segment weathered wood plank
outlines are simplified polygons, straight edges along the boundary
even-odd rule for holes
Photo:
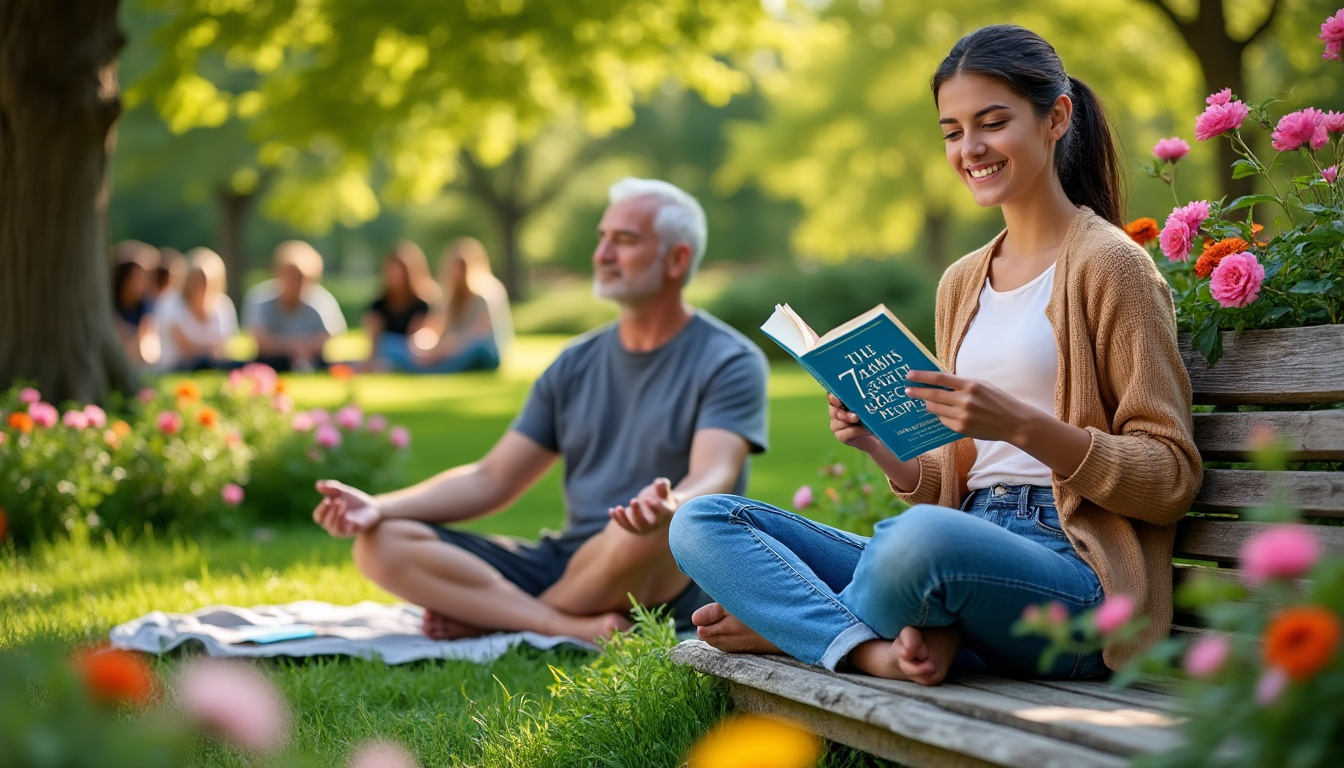
[[[1186,558],[1211,560],[1221,562],[1234,562],[1238,559],[1241,546],[1246,539],[1269,525],[1221,518],[1189,517],[1179,523],[1173,556]],[[1313,527],[1313,531],[1328,551],[1338,554],[1344,553],[1344,527],[1319,525]]]
[[[1223,333],[1224,356],[1215,366],[1209,366],[1191,345],[1190,335],[1180,335],[1179,349],[1191,379],[1195,404],[1246,404],[1344,402],[1344,324],[1317,327],[1244,332],[1239,338],[1232,332]]]
[[[1271,426],[1280,438],[1285,441],[1289,450],[1289,459],[1296,461],[1344,461],[1344,409],[1311,411],[1273,411],[1246,413],[1194,413],[1194,438],[1204,460],[1223,461],[1239,461],[1248,459],[1251,452],[1251,433],[1259,425]]]
[[[740,694],[745,706],[780,706],[778,700],[800,704],[892,734],[898,738],[873,744],[852,745],[878,755],[898,760],[920,759],[918,753],[905,742],[916,741],[933,749],[923,754],[936,758],[938,752],[950,752],[961,761],[971,757],[995,766],[1029,766],[1045,768],[1072,768],[1078,765],[1117,768],[1126,764],[1125,758],[963,715],[920,701],[901,697],[831,675],[776,662],[772,657],[722,653],[697,640],[681,642],[672,652],[673,660],[734,683],[762,694]],[[832,718],[826,717],[808,722],[814,728],[831,730]],[[822,736],[846,743],[841,737],[852,738],[852,733],[819,731]],[[929,762],[910,763],[917,766],[942,766],[950,763],[935,758]],[[789,714],[776,708],[775,714]],[[864,735],[876,735],[866,729]]]
[[[1268,471],[1248,470],[1211,469],[1204,472],[1203,484],[1192,506],[1197,511],[1219,513],[1235,513],[1246,508],[1268,504],[1277,496],[1306,515],[1320,517],[1344,517],[1344,472]]]
[[[1038,680],[1034,684],[1116,702],[1161,712],[1174,712],[1178,705],[1178,699],[1170,693],[1134,687],[1116,688],[1104,682],[1071,680]]]

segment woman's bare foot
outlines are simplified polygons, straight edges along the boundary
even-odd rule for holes
[[[607,638],[619,631],[629,630],[634,624],[623,615],[616,613],[608,613],[590,616],[565,616],[549,633],[555,635],[573,637],[596,642]]]
[[[487,632],[483,629],[453,620],[446,616],[426,608],[422,620],[422,631],[428,637],[435,640],[452,640],[480,636]]]
[[[781,650],[728,612],[719,603],[711,603],[696,610],[692,616],[692,621],[697,627],[697,634],[699,638],[718,650],[733,653],[754,653],[781,654]]]
[[[858,669],[874,676],[914,682],[923,685],[936,685],[944,680],[960,646],[960,634],[956,627],[905,627],[894,641],[874,640],[860,644],[849,655],[850,662]]]

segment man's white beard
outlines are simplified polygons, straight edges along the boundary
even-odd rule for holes
[[[632,304],[649,298],[660,292],[664,288],[663,259],[660,257],[643,272],[636,274],[623,273],[619,279],[603,282],[595,274],[592,291],[597,298],[613,301],[620,304]]]

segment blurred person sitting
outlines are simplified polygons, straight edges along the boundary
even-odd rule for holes
[[[390,370],[394,365],[383,355],[384,349],[391,349],[404,360],[408,359],[408,337],[422,328],[431,305],[440,293],[430,273],[426,257],[418,245],[405,239],[396,244],[384,259],[382,267],[383,291],[366,311],[361,323],[371,343],[370,356],[363,366],[364,370]]]
[[[117,335],[127,356],[134,364],[142,366],[155,363],[159,357],[159,349],[151,290],[152,270],[156,268],[159,258],[158,251],[152,246],[139,240],[124,240],[114,246],[113,302]]]
[[[160,370],[196,371],[230,366],[225,343],[238,333],[237,313],[233,302],[226,294],[226,267],[220,256],[208,248],[195,248],[185,258],[189,265],[179,296],[160,301],[158,316],[161,349]]]
[[[384,356],[397,371],[422,373],[450,373],[474,370],[494,370],[499,367],[503,350],[512,338],[512,326],[507,293],[501,282],[493,275],[484,246],[473,238],[460,238],[450,243],[441,263],[442,301],[430,313],[423,329],[409,337],[410,343],[404,350],[387,345]]]
[[[188,260],[179,250],[168,246],[160,246],[158,264],[153,271],[150,290],[156,313],[169,302],[179,299],[188,269]]]
[[[323,258],[309,243],[299,240],[288,240],[277,246],[273,256],[274,279],[260,283],[249,290],[244,300],[244,326],[255,338],[258,350],[256,360],[280,371],[308,371],[327,368],[323,347],[328,338],[346,331],[346,324],[336,299],[319,283],[323,270]]]

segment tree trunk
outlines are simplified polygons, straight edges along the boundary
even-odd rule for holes
[[[34,381],[47,400],[102,401],[110,389],[130,390],[136,379],[114,331],[106,237],[107,169],[115,141],[114,127],[121,110],[115,60],[125,41],[117,24],[118,0],[6,0],[0,4],[0,388],[19,378]]]
[[[247,194],[238,194],[226,189],[222,189],[217,192],[220,215],[220,228],[218,234],[218,252],[225,264],[227,279],[227,293],[237,306],[242,307],[243,282],[247,262],[243,250],[246,217],[255,193]]]
[[[925,232],[925,254],[926,262],[935,275],[941,275],[944,270],[949,263],[948,244],[948,232],[950,220],[950,215],[947,210],[939,208],[930,208],[926,213],[924,228]]]
[[[527,289],[526,270],[518,244],[518,237],[524,216],[510,203],[495,208],[496,222],[500,233],[503,261],[502,280],[512,302],[524,300]]]

